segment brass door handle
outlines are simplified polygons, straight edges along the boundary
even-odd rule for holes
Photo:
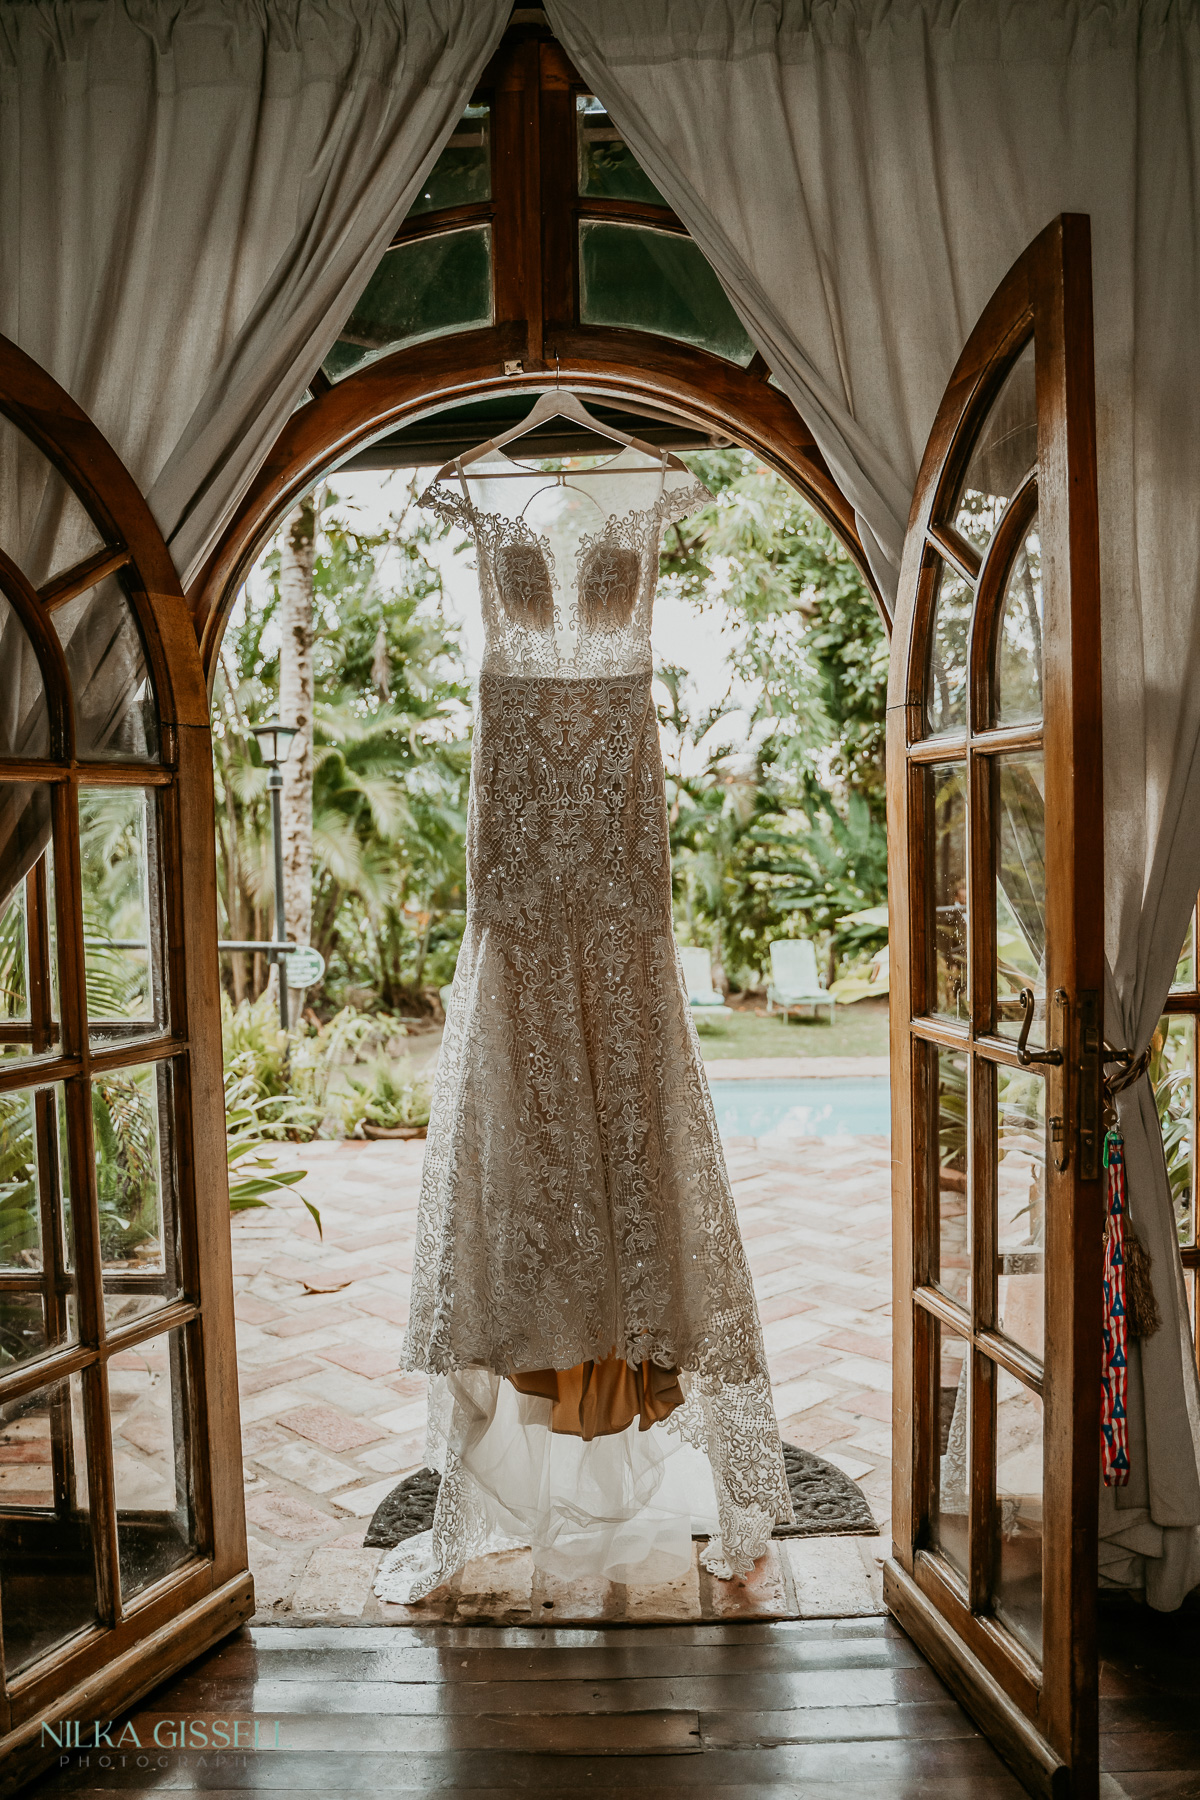
[[[1032,1051],[1028,1049],[1027,1042],[1033,1019],[1036,1002],[1032,989],[1026,988],[1020,992],[1019,1002],[1023,1009],[1024,1015],[1016,1052],[1019,1063],[1023,1066],[1038,1064],[1061,1065],[1065,1059],[1063,1051],[1058,1045],[1044,1051]]]

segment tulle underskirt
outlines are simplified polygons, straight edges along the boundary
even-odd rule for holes
[[[457,1527],[442,1543],[438,1525],[389,1551],[376,1574],[375,1592],[383,1600],[407,1604],[426,1595],[460,1569],[465,1559],[511,1548],[530,1548],[536,1568],[564,1581],[603,1579],[620,1583],[659,1583],[679,1578],[692,1566],[692,1537],[717,1533],[717,1499],[707,1454],[661,1422],[643,1430],[637,1418],[624,1430],[586,1439],[551,1429],[552,1400],[519,1392],[508,1381],[484,1369],[431,1378],[429,1457],[456,1490],[443,1496]],[[445,1442],[438,1444],[440,1416]]]

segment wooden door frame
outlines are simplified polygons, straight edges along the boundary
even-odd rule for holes
[[[1046,627],[1043,683],[1047,785],[1048,942],[1054,932],[1046,990],[1103,993],[1103,809],[1101,771],[1096,756],[1101,714],[1098,528],[1089,220],[1066,214],[1049,225],[1012,268],[974,328],[945,392],[915,490],[905,547],[890,671],[887,721],[889,877],[892,956],[892,1064],[895,1089],[908,1103],[893,1105],[894,1439],[893,1554],[884,1567],[887,1605],[1034,1792],[1085,1799],[1097,1791],[1097,1694],[1085,1676],[1096,1655],[1102,1239],[1101,1181],[1078,1176],[1081,1045],[1077,1005],[1065,1065],[1074,1175],[1046,1192],[1046,1372],[1054,1339],[1054,1379],[1045,1385],[1045,1516],[1060,1523],[1044,1535],[1044,1665],[1070,1668],[1069,1681],[1048,1686],[1032,1663],[1022,1675],[994,1623],[975,1614],[964,1627],[960,1601],[924,1540],[932,1478],[919,1414],[927,1396],[928,1322],[939,1315],[916,1304],[913,1293],[933,1269],[930,1220],[913,1183],[916,1157],[930,1158],[931,1110],[914,1077],[913,1018],[920,934],[910,914],[910,886],[926,853],[918,832],[912,748],[924,738],[922,656],[934,601],[932,515],[961,477],[965,444],[992,402],[1019,349],[1036,331],[1039,487]],[[979,902],[972,905],[970,953],[976,969],[988,942]],[[921,1035],[959,1048],[959,1036],[922,1029]],[[947,761],[967,754],[952,741],[943,747]],[[1092,779],[1069,781],[1066,771],[1087,768]]]

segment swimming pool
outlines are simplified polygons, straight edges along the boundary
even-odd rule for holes
[[[853,1078],[765,1079],[717,1079],[710,1083],[720,1135],[765,1138],[806,1136],[837,1137],[859,1134],[887,1134],[890,1130],[889,1081],[885,1076]]]

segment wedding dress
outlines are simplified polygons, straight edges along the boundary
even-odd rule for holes
[[[476,711],[467,842],[467,924],[450,999],[428,1131],[403,1367],[429,1372],[426,1462],[442,1471],[433,1529],[400,1544],[382,1560],[374,1591],[385,1600],[415,1601],[483,1552],[531,1545],[536,1566],[565,1579],[666,1580],[691,1567],[691,1536],[709,1534],[704,1565],[721,1578],[747,1573],[791,1508],[757,1310],[673,936],[668,825],[652,681],[650,626],[662,528],[710,498],[684,469],[648,468],[644,449],[628,448],[582,479],[527,471],[494,448],[422,502],[474,538],[486,638]]]

